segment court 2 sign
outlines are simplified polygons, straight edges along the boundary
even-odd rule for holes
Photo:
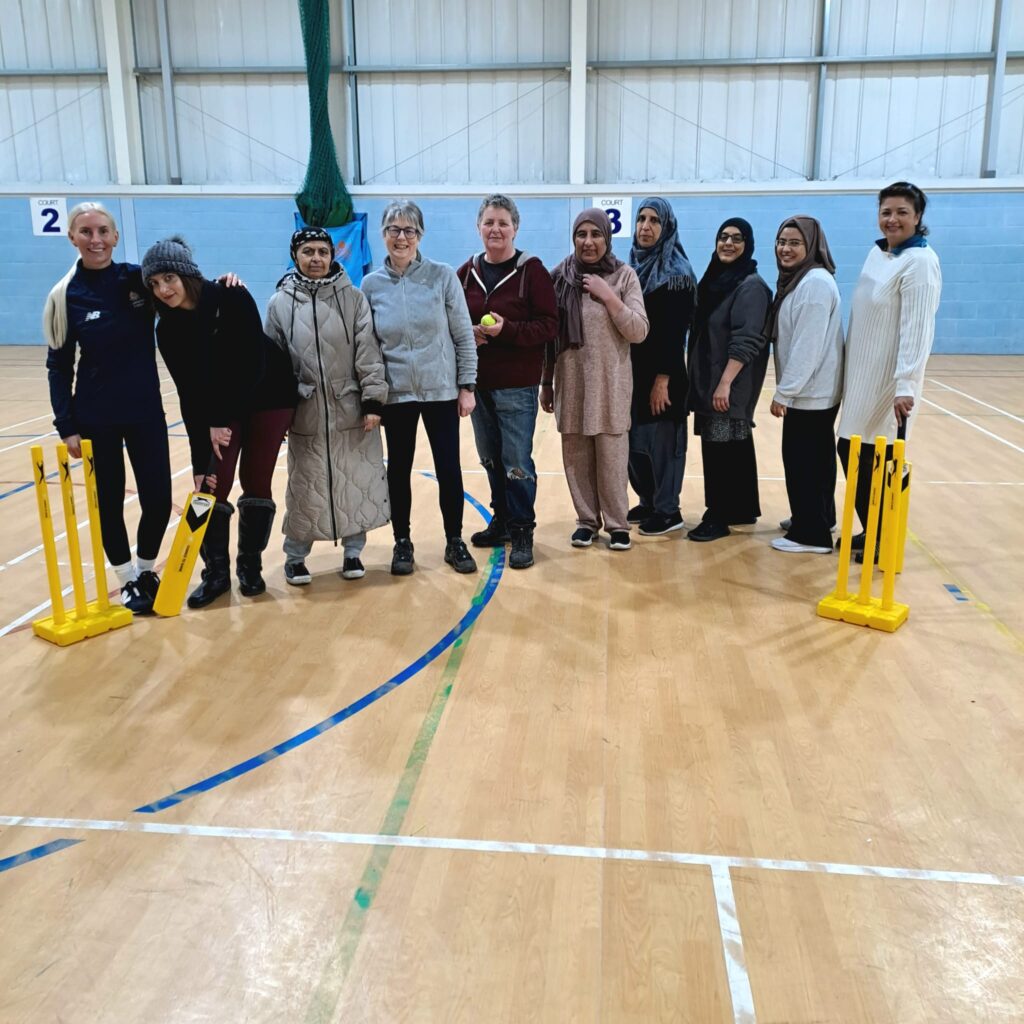
[[[29,201],[33,232],[34,236],[43,236],[58,237],[66,235],[67,210],[65,198],[41,197],[31,197]]]

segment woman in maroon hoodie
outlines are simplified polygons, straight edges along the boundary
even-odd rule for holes
[[[511,198],[498,194],[486,196],[478,210],[477,224],[485,249],[457,270],[473,322],[478,354],[477,399],[472,419],[478,453],[489,478],[493,519],[487,528],[470,537],[475,546],[486,547],[513,542],[508,565],[519,570],[533,565],[533,532],[535,525],[536,474],[532,451],[545,344],[557,335],[558,321],[556,298],[550,275],[539,259],[516,248],[515,239],[519,224],[519,211]]]

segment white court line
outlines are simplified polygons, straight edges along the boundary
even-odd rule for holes
[[[437,837],[194,825],[131,820],[74,819],[20,816],[0,816],[0,826],[91,831],[131,832],[198,837],[375,847],[379,846],[469,852],[653,863],[668,863],[680,865],[878,878],[896,880],[1018,888],[1024,888],[1024,875],[1008,875],[776,859],[558,844],[545,844]]]
[[[1024,424],[1024,418],[1018,416],[1000,408],[979,399],[963,391],[931,378],[925,378],[929,382],[968,399],[978,404],[1016,421],[1016,422]]]
[[[737,915],[735,898],[729,868],[724,866],[713,866],[712,875],[725,963],[732,1003],[734,1024],[756,1024],[756,1016],[749,976],[746,965],[741,926]]]
[[[915,485],[952,485],[975,486],[1006,486],[1017,487],[1024,486],[1024,481],[968,481],[946,480],[915,480]],[[537,476],[565,477],[564,471],[538,471]],[[777,476],[759,476],[758,481],[775,482],[784,482],[785,478]],[[462,470],[463,475],[481,475],[487,472],[482,469],[467,469]],[[703,480],[703,474],[685,473],[685,480]],[[413,471],[419,473],[434,473],[433,468],[426,470],[420,469]]]
[[[976,430],[1001,443],[1023,454],[1024,454],[1024,448],[1021,447],[975,423],[949,410],[926,398],[922,397],[921,401],[931,406]]]
[[[43,434],[36,435],[30,438],[23,440],[4,448],[0,449],[0,454],[25,445],[32,445],[39,441],[51,436],[56,437],[58,433],[54,430]]]

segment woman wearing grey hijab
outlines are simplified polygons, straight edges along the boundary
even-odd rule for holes
[[[629,480],[640,501],[629,513],[629,522],[638,523],[641,535],[660,535],[683,529],[680,500],[687,446],[687,374],[685,360],[686,338],[696,302],[696,278],[679,239],[675,214],[667,201],[659,197],[648,197],[639,202],[630,260],[642,287],[650,330],[643,344],[631,347],[633,386],[629,448]]]

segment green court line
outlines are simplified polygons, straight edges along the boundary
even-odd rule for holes
[[[333,1019],[341,993],[360,944],[367,920],[388,866],[394,846],[378,846],[372,851],[350,905],[333,950],[314,993],[306,1017],[306,1024],[325,1024]],[[399,835],[450,695],[468,643],[476,625],[475,621],[453,644],[431,703],[415,740],[398,785],[379,830],[382,835]],[[472,602],[479,603],[489,575],[484,572]],[[503,549],[495,548],[487,565],[489,570],[504,554]]]

